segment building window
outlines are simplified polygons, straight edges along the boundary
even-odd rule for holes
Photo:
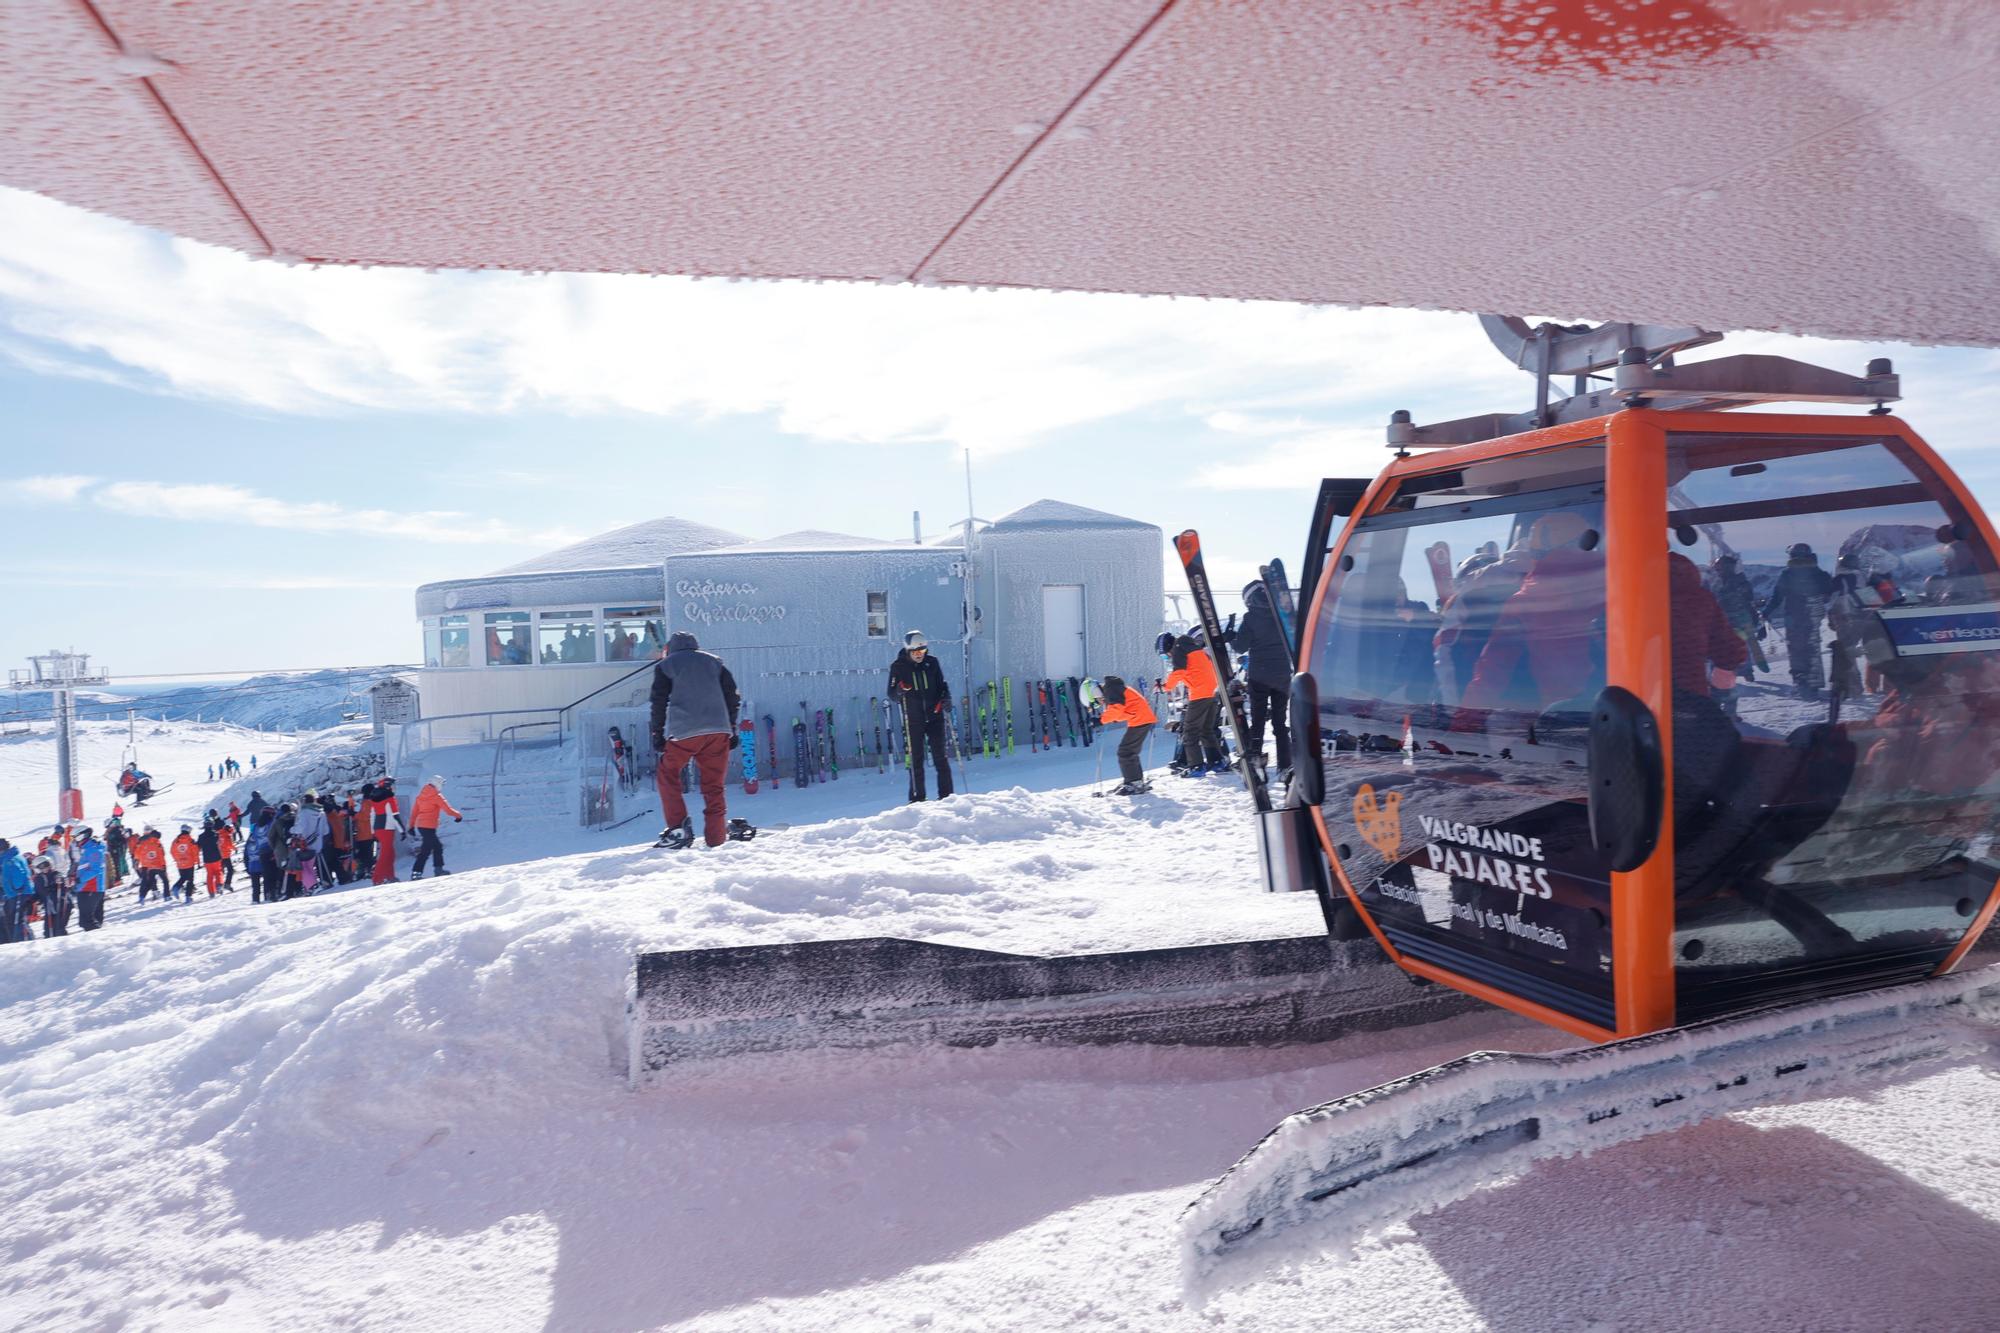
[[[539,613],[538,634],[539,661],[543,664],[594,663],[597,659],[596,614],[594,610],[546,611]]]
[[[614,607],[605,609],[603,632],[604,660],[610,662],[645,661],[663,656],[665,651],[663,607],[662,606]]]
[[[889,632],[888,597],[886,591],[868,591],[866,595],[866,634],[868,638],[888,638]]]
[[[533,660],[530,638],[530,614],[524,611],[489,612],[485,616],[486,661],[489,666],[531,665]]]
[[[430,667],[468,667],[472,665],[470,645],[470,629],[468,619],[465,615],[448,615],[435,622],[427,622],[425,632],[425,666]]]

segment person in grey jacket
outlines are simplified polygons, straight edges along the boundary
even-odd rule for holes
[[[650,695],[650,735],[660,759],[656,778],[666,825],[658,845],[683,847],[692,842],[682,774],[690,760],[696,765],[704,804],[704,839],[708,846],[719,846],[727,839],[726,778],[729,751],[740,745],[737,723],[741,705],[739,690],[726,665],[716,655],[701,651],[694,635],[682,630],[669,638],[666,655],[655,665]]]
[[[309,896],[316,890],[320,877],[321,856],[330,830],[330,825],[319,803],[316,791],[308,790],[300,803],[291,832],[291,838],[298,851],[299,866],[296,880],[287,880],[286,897]]]

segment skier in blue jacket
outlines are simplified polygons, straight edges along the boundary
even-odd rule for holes
[[[92,931],[102,926],[104,921],[106,857],[105,845],[94,837],[91,828],[86,827],[79,829],[73,849],[76,857],[76,881],[75,894],[79,924],[84,931]]]
[[[19,942],[26,938],[28,907],[34,896],[32,877],[25,855],[5,839],[0,839],[0,944]]]

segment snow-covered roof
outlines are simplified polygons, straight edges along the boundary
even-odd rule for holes
[[[473,6],[378,0],[279,5],[31,0],[0,43],[0,182],[255,254],[377,264],[915,281],[1609,317],[1826,335],[2000,344],[2000,135],[1993,134],[2000,7],[1987,0],[1848,0],[1844,3],[1379,3],[1161,5],[1160,0],[1046,0],[1033,6],[803,0],[759,7],[638,0]]]
[[[747,540],[740,534],[668,515],[619,528],[497,570],[491,577],[590,570],[635,568],[661,565],[668,557],[708,549],[741,544]]]
[[[1043,498],[1004,515],[982,530],[995,532],[1036,528],[1144,529],[1158,531],[1155,525],[1074,504]]]
[[[796,531],[761,540],[741,540],[725,547],[718,547],[701,553],[712,554],[727,554],[774,551],[836,551],[911,547],[910,543],[885,540],[824,530],[807,530]]]

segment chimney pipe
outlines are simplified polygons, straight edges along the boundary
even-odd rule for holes
[[[913,532],[913,542],[919,545],[923,542],[920,511],[913,510],[912,516]]]

